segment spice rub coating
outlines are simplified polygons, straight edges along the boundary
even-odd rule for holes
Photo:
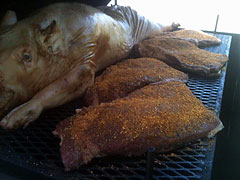
[[[186,29],[181,29],[181,30],[170,32],[166,32],[162,35],[164,35],[164,37],[176,38],[186,40],[195,44],[199,47],[202,48],[211,46],[215,46],[221,44],[221,40],[217,38],[216,37],[209,34],[205,33],[201,31],[192,30]]]
[[[205,108],[203,104],[195,97],[183,82],[177,81],[168,81],[164,82],[148,85],[133,92],[125,98],[120,98],[114,101],[107,103],[103,103],[96,106],[90,106],[77,111],[77,114],[63,121],[58,124],[54,133],[61,138],[61,156],[66,170],[78,169],[82,164],[88,163],[92,158],[110,155],[122,155],[127,156],[143,154],[150,146],[155,146],[158,152],[166,152],[197,139],[210,135],[214,135],[218,131],[222,129],[222,124],[218,117],[211,111]]]
[[[199,48],[192,43],[182,39],[170,38],[162,36],[156,36],[145,40],[139,43],[134,49],[140,57],[151,57],[156,58],[164,62],[173,67],[185,72],[197,74],[203,76],[214,76],[218,75],[220,71],[228,60],[227,56],[223,54],[213,53]]]
[[[188,75],[182,72],[172,68],[163,62],[153,58],[139,58],[137,59],[128,59],[111,66],[106,69],[103,74],[97,77],[94,84],[88,88],[85,94],[84,99],[87,105],[95,105],[99,104],[103,102],[109,102],[118,98],[121,98],[126,96],[133,91],[149,84],[161,81],[168,79],[172,79],[179,80],[186,82],[188,79]]]

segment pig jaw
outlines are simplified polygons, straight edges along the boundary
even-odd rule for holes
[[[13,91],[9,90],[8,91],[4,90],[4,88],[0,86],[0,119],[4,117],[11,109],[9,109],[13,107],[13,104],[14,100],[13,102],[14,95],[15,93]]]
[[[10,89],[4,90],[5,91],[0,90],[0,121],[5,116],[12,110],[16,107],[20,105],[30,99],[26,96],[20,96],[19,93],[16,92]]]
[[[8,88],[4,82],[4,77],[0,71],[0,122],[2,118],[14,108],[22,103],[23,103],[23,98],[18,98],[20,97],[17,92],[10,88]]]

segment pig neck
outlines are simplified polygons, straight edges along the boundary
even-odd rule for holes
[[[139,14],[134,10],[129,7],[115,6],[110,7],[104,7],[100,9],[105,13],[101,17],[98,22],[101,22],[100,29],[97,34],[104,36],[97,36],[102,38],[99,39],[101,43],[107,40],[109,44],[106,43],[102,44],[98,43],[98,49],[95,57],[98,58],[98,52],[105,52],[103,58],[98,61],[97,66],[97,70],[100,70],[114,63],[127,57],[130,53],[133,46],[141,41],[146,38],[152,36],[159,34],[163,31],[164,27],[158,24],[151,22]]]
[[[117,21],[122,23],[126,33],[128,33],[132,40],[133,45],[138,43],[144,39],[148,37],[153,36],[159,34],[163,31],[164,27],[162,25],[150,21],[143,16],[139,14],[134,10],[129,7],[119,6],[113,6],[109,7],[104,7],[103,9],[104,13],[105,13],[110,16]]]
[[[65,64],[74,67],[76,63],[83,61],[90,60],[94,61],[97,67],[96,72],[127,57],[129,54],[133,46],[140,41],[148,37],[156,34],[160,32],[161,28],[158,24],[152,23],[143,17],[137,14],[137,12],[128,7],[123,7],[119,6],[115,7],[104,7],[103,12],[91,7],[80,4],[68,4],[58,3],[60,4],[51,5],[44,9],[33,19],[33,23],[40,22],[41,27],[44,28],[51,23],[53,19],[58,22],[65,40],[64,45],[68,52],[67,57],[65,60]]]
[[[99,35],[101,43],[108,39],[108,44],[104,43],[105,45],[99,43],[97,47],[103,50],[95,51],[98,52],[105,52],[104,56],[97,62],[97,70],[100,70],[114,63],[127,57],[130,53],[133,46],[148,37],[156,35],[161,33],[163,29],[161,25],[151,22],[139,14],[134,10],[129,7],[115,6],[110,7],[104,7],[100,9],[105,13],[98,21],[102,23],[99,26],[100,31],[97,31]],[[99,53],[96,53],[96,59]],[[103,39],[101,35],[105,35]]]

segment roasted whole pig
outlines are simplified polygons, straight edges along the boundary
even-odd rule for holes
[[[221,44],[221,40],[217,38],[214,36],[208,34],[201,31],[192,30],[186,29],[182,29],[177,31],[171,32],[167,32],[163,33],[164,38],[165,37],[168,37],[173,38],[186,40],[193,43],[199,47],[202,48],[210,46],[215,46]]]
[[[145,152],[148,147],[152,146],[156,147],[157,152],[165,152],[183,145],[199,138],[206,137],[211,137],[224,127],[218,117],[211,111],[206,109],[202,103],[195,97],[183,82],[177,81],[166,81],[159,83],[148,85],[131,93],[128,97],[118,99],[108,103],[102,103],[96,106],[91,106],[78,110],[75,115],[59,123],[56,128],[54,134],[61,138],[61,147],[60,149],[62,160],[66,170],[71,170],[79,168],[83,164],[90,162],[92,158],[110,155],[122,155],[126,156],[139,155]]]
[[[85,101],[87,105],[97,105],[103,102],[109,102],[113,100],[127,96],[131,92],[144,86],[148,85],[148,84],[171,79],[180,80],[187,82],[188,78],[188,75],[182,72],[172,68],[166,64],[156,59],[152,58],[138,58],[136,59],[130,59],[124,60],[118,63],[107,68],[101,75],[97,77],[94,84],[88,88],[84,96]]]
[[[228,60],[227,55],[214,53],[199,48],[192,43],[186,40],[161,36],[155,36],[155,37],[144,40],[134,47],[135,55],[142,57],[151,57],[156,58],[166,63],[170,66],[185,72],[197,74],[201,76],[218,76],[220,71]]]
[[[0,126],[6,129],[12,129],[24,126],[25,127],[31,122],[38,118],[43,110],[61,105],[69,101],[82,95],[89,86],[93,83],[96,72],[125,58],[130,52],[134,45],[149,36],[153,36],[166,31],[171,31],[180,25],[174,24],[168,26],[164,26],[151,22],[143,17],[129,7],[114,6],[112,7],[106,7],[101,10],[85,5],[77,3],[57,3],[46,7],[39,10],[27,18],[17,21],[16,14],[12,11],[8,11],[0,23],[0,119],[3,118],[0,123]]]

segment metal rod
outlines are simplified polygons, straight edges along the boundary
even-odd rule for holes
[[[117,0],[115,0],[115,5],[119,5],[117,3]]]
[[[216,24],[215,25],[214,34],[216,34],[218,24],[219,16],[220,15],[217,15]]]
[[[146,169],[146,173],[145,180],[152,180],[153,167],[154,163],[155,153],[155,147],[149,147],[147,153],[147,160]]]

